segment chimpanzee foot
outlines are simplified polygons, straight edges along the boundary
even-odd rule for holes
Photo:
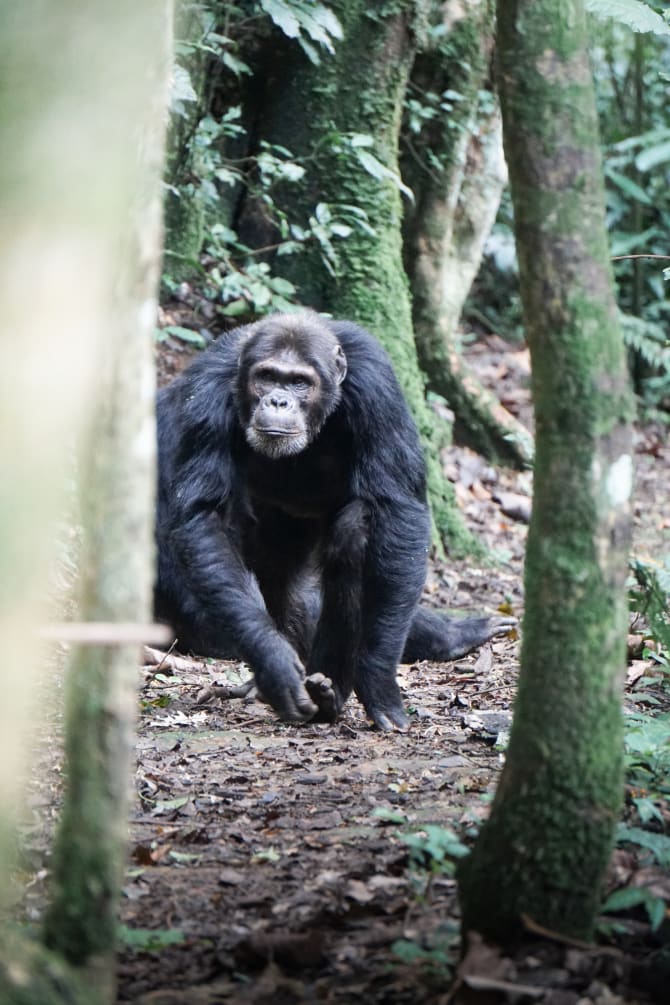
[[[340,712],[339,703],[331,679],[321,673],[314,673],[307,676],[304,680],[304,684],[311,699],[318,706],[318,710],[311,721],[333,723]]]
[[[519,624],[516,618],[507,616],[503,617],[495,616],[493,617],[480,617],[466,618],[462,623],[454,622],[458,629],[454,634],[454,638],[450,650],[449,659],[456,659],[467,654],[495,637],[509,632]]]
[[[377,727],[382,731],[387,732],[393,731],[406,732],[409,726],[409,719],[401,708],[395,708],[391,710],[381,711],[383,710],[372,711],[368,713]]]
[[[497,616],[484,619],[485,624],[483,630],[486,636],[477,644],[482,644],[499,635],[507,634],[514,629],[518,627],[518,619],[511,616]]]
[[[413,619],[403,654],[403,662],[411,662],[424,659],[438,661],[458,659],[495,637],[510,631],[519,624],[516,618],[505,616],[450,617],[419,607]]]

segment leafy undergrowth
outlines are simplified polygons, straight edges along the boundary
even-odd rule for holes
[[[511,957],[471,936],[461,959],[454,869],[486,815],[504,756],[518,669],[518,640],[506,637],[455,663],[402,666],[399,679],[412,719],[407,734],[381,734],[371,729],[354,698],[337,725],[286,726],[253,697],[201,700],[213,683],[238,685],[247,674],[239,664],[173,660],[143,667],[136,780],[137,796],[130,823],[130,855],[122,907],[119,1001],[161,1005],[231,1002],[277,1005],[293,1003],[406,1003],[541,1001],[548,1003],[666,1001],[670,968],[666,904],[670,904],[668,788],[670,734],[668,666],[648,644],[649,618],[641,617],[634,627],[626,692],[628,778],[625,814],[607,882],[600,942],[590,947],[529,929],[528,944]],[[498,560],[495,568],[462,563],[432,567],[426,591],[429,603],[450,608],[523,611],[522,564],[530,490],[529,475],[493,470],[472,453],[455,448],[443,457],[448,475],[458,481],[458,498],[469,522]],[[655,429],[639,434],[637,525],[639,558],[669,552],[670,450]],[[34,827],[26,833],[24,917],[38,921],[44,896],[46,850],[60,785],[60,764],[51,739],[57,724],[51,719],[33,792]],[[485,383],[494,384],[512,410],[528,411],[527,392],[520,391],[528,362],[523,352],[502,354],[493,342],[481,345],[471,358]]]

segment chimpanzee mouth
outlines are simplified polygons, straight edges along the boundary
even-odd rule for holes
[[[288,431],[284,430],[258,427],[248,427],[246,437],[248,444],[257,452],[271,458],[297,455],[308,445],[308,439],[304,431],[296,430]]]

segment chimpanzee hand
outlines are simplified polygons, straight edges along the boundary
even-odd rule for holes
[[[318,711],[318,707],[312,699],[306,685],[304,667],[290,644],[280,637],[275,639],[272,652],[264,665],[255,665],[253,669],[260,697],[271,705],[283,720],[289,722],[302,722],[312,719]]]

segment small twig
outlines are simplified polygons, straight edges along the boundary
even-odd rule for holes
[[[670,255],[639,253],[641,254],[632,254],[612,256],[610,261],[614,261],[630,259],[654,259],[670,261]]]
[[[590,942],[568,936],[554,930],[548,929],[536,922],[528,914],[521,913],[521,920],[524,927],[527,931],[566,946],[579,949],[597,955],[606,955],[619,958],[623,955],[621,951],[615,947],[607,946],[598,946]]]
[[[224,684],[216,684],[208,685],[199,692],[195,700],[195,705],[203,705],[208,704],[216,698],[223,700],[246,698],[255,687],[255,682],[254,677],[240,685]]]
[[[159,672],[171,655],[177,644],[178,640],[176,637],[166,652],[147,646],[144,647],[144,653],[145,661],[149,656],[150,662],[158,657],[158,663],[152,663],[152,665],[156,667],[155,672]]]

